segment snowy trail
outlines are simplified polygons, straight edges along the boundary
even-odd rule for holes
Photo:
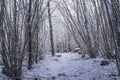
[[[117,73],[115,64],[111,62],[109,65],[104,66],[100,66],[101,59],[102,60],[103,60],[102,58],[92,59],[82,59],[80,55],[76,54],[66,53],[62,53],[64,54],[58,54],[56,55],[61,55],[61,57],[59,56],[51,57],[51,55],[46,55],[46,56],[43,61],[42,59],[39,64],[34,65],[34,69],[33,69],[30,71],[28,71],[24,73],[25,77],[40,77],[41,79],[42,80],[120,80],[117,76],[116,77]]]

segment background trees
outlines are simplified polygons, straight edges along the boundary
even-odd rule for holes
[[[75,41],[78,45],[81,50],[84,54],[88,54],[91,58],[93,58],[99,55],[101,55],[108,58],[112,58],[114,54],[113,55],[114,48],[114,44],[112,32],[110,25],[110,22],[109,22],[107,13],[104,1],[92,0],[73,0],[69,1],[61,0],[58,2],[58,0],[57,1],[56,3],[60,4],[59,7],[59,9],[63,16],[65,22],[67,26],[67,28],[71,33],[73,36]]]
[[[70,1],[64,0],[57,0],[51,1],[52,4],[56,4],[56,6],[50,6],[50,4],[49,0],[1,0],[0,3],[0,47],[2,58],[4,64],[3,73],[10,77],[14,79],[19,78],[19,80],[22,75],[22,66],[24,61],[25,63],[25,59],[26,57],[28,70],[29,69],[31,69],[33,64],[38,62],[43,56],[42,55],[49,52],[51,46],[52,52],[53,57],[55,52],[67,52],[72,51],[75,46],[79,47],[81,51],[84,54],[81,56],[85,57],[85,55],[89,55],[89,57],[94,58],[98,57],[98,55],[107,58],[112,58],[116,58],[118,68],[118,69],[120,73],[120,58],[119,51],[120,33],[119,29],[120,23],[120,13],[119,15],[120,8],[120,4],[119,0],[68,0]],[[56,21],[55,16],[58,20],[58,14],[63,17],[59,17],[60,20]],[[62,31],[61,26],[65,27]],[[51,27],[49,28],[48,29],[48,25]],[[60,13],[58,13],[58,9],[59,11]],[[115,56],[115,52],[116,53],[116,57]],[[49,22],[50,24],[47,23]],[[53,36],[54,33],[54,38]]]

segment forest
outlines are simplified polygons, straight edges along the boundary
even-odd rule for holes
[[[120,0],[0,0],[0,80],[120,80]]]

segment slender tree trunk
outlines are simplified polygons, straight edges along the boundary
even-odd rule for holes
[[[31,10],[32,0],[29,0],[29,5],[28,18],[28,30],[29,28],[28,33],[28,37],[29,35],[28,39],[29,37],[28,50],[29,53],[28,58],[28,69],[31,69],[32,67],[32,62],[33,64],[32,59],[32,36],[31,31],[32,27],[30,22],[31,20]]]
[[[69,31],[68,34],[68,52],[71,52],[71,39],[70,41],[71,37]]]
[[[49,20],[50,32],[50,38],[51,46],[52,56],[56,55],[55,54],[54,44],[53,37],[53,30],[51,18],[50,5],[50,1],[48,0],[48,5],[47,3],[48,11],[48,16]]]

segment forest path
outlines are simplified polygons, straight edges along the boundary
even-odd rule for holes
[[[44,59],[39,62],[39,64],[35,64],[33,67],[35,68],[30,71],[28,71],[24,74],[28,74],[24,76],[29,77],[38,77],[42,79],[40,80],[115,80],[115,79],[117,80],[116,76],[113,76],[117,74],[116,67],[114,63],[112,62],[108,65],[104,66],[100,66],[100,62],[104,59],[100,58],[92,59],[83,59],[82,60],[81,55],[73,53],[57,53],[59,54],[55,54],[57,55],[53,57],[50,55],[46,55]],[[118,79],[119,80],[120,78]]]

